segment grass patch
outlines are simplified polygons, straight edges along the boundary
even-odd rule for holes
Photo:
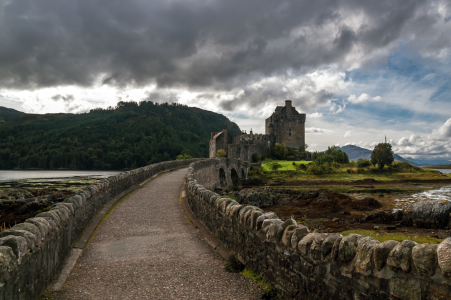
[[[233,200],[237,201],[237,197],[234,195],[230,194],[226,194],[225,196]]]
[[[53,291],[46,291],[45,293],[40,296],[39,300],[54,300],[55,298]]]
[[[311,163],[311,161],[294,161],[275,160],[268,159],[262,162],[262,168],[266,171],[272,171],[271,166],[273,163],[277,163],[281,165],[281,168],[278,169],[278,171],[293,171],[297,170],[297,165],[304,164],[307,165]],[[296,165],[293,165],[293,162],[296,164]]]
[[[383,242],[389,240],[394,240],[400,242],[404,240],[411,240],[416,242],[420,244],[427,243],[434,244],[438,244],[444,240],[440,239],[427,237],[421,237],[410,235],[405,235],[398,233],[388,233],[383,231],[361,230],[350,230],[348,231],[341,232],[342,235],[345,236],[352,234],[358,234],[368,236],[378,241]]]
[[[249,177],[259,177],[268,180],[282,180],[286,181],[307,180],[311,180],[320,181],[324,180],[346,182],[351,182],[368,178],[372,178],[378,181],[393,181],[398,180],[403,181],[414,180],[420,182],[424,180],[441,180],[451,178],[451,174],[446,174],[446,176],[442,176],[438,174],[438,170],[416,167],[406,163],[395,162],[392,166],[386,166],[382,171],[373,166],[359,168],[356,163],[326,164],[327,168],[326,174],[318,175],[311,174],[314,172],[307,172],[307,170],[299,169],[299,165],[309,165],[312,161],[294,161],[295,165],[293,165],[293,161],[275,160],[267,159],[262,162],[262,169],[250,170]],[[276,169],[272,168],[276,164],[280,166]]]
[[[269,283],[266,282],[261,276],[254,273],[246,269],[240,272],[241,275],[250,279],[255,282],[267,293],[271,293],[272,291],[272,289]]]
[[[41,210],[36,211],[35,213],[37,214],[43,212],[49,211],[51,208],[51,206],[47,206],[49,207],[44,208]]]

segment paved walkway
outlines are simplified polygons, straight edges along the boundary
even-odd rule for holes
[[[259,299],[263,293],[259,286],[238,274],[225,271],[223,261],[202,239],[194,228],[184,217],[179,200],[180,194],[187,169],[182,169],[159,176],[134,192],[120,203],[99,227],[81,256],[62,289],[55,293],[56,299]]]

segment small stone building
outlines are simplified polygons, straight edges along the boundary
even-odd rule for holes
[[[254,153],[262,155],[268,155],[276,143],[284,143],[288,147],[299,149],[300,145],[305,146],[305,127],[306,115],[298,113],[292,105],[292,100],[286,100],[286,106],[277,106],[275,111],[266,121],[266,134],[253,134],[252,129],[248,135],[245,131],[240,135],[233,137],[228,133],[227,129],[218,132],[212,130],[209,148],[209,157],[214,158],[218,150],[224,149],[228,158],[238,159],[244,161],[251,161]]]

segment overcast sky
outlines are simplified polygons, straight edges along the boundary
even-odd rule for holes
[[[307,113],[306,140],[312,150],[322,150],[331,145],[355,144],[371,149],[387,135],[396,152],[404,156],[451,157],[451,2],[447,0],[404,0],[350,1],[325,0],[305,1],[261,0],[126,0],[0,0],[0,105],[29,113],[84,112],[92,108],[113,106],[119,101],[177,102],[225,114],[243,129],[264,133],[264,121],[278,105],[283,105],[285,99],[291,99],[299,112]]]

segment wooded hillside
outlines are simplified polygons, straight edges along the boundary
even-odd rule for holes
[[[149,164],[172,159],[178,155],[186,153],[196,157],[207,157],[210,131],[227,128],[232,135],[240,134],[240,128],[222,115],[200,109],[177,104],[161,104],[150,102],[120,102],[113,108],[92,110],[88,113],[78,114],[47,114],[43,115],[23,114],[7,122],[0,123],[0,169],[24,168],[59,169],[92,169],[115,170],[140,167]]]

